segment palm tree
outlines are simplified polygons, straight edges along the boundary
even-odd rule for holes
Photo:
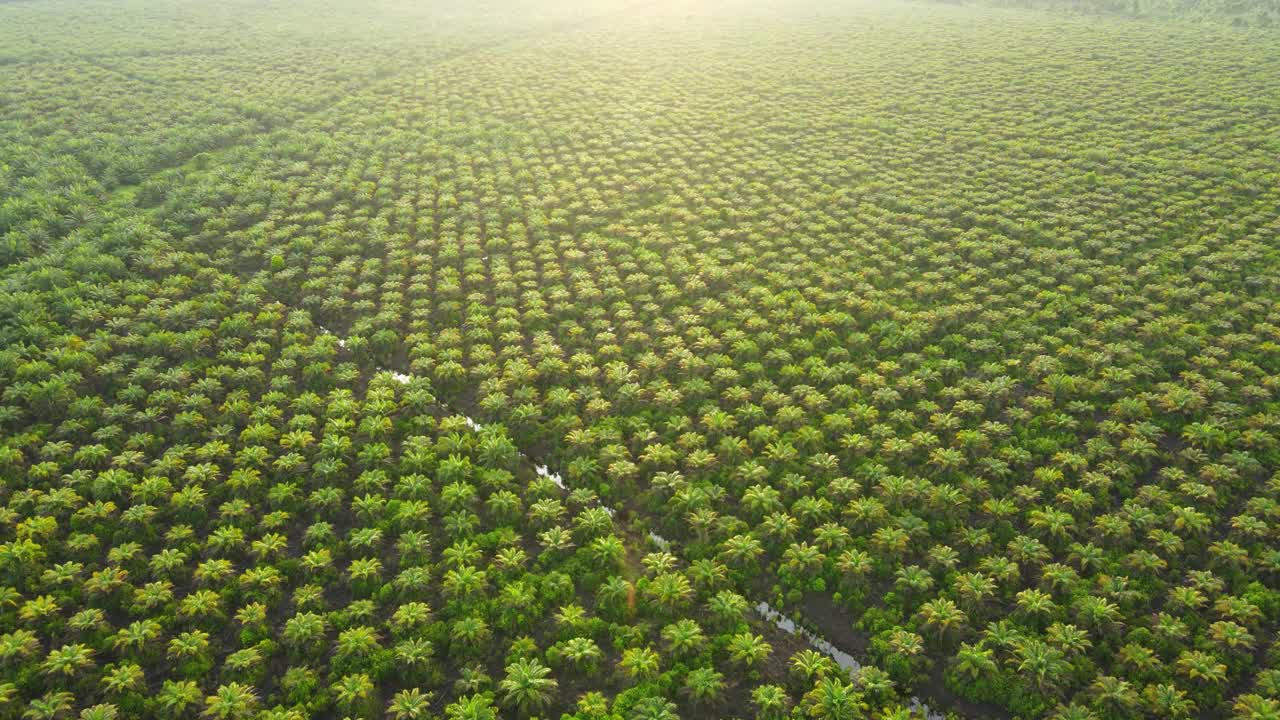
[[[344,676],[330,687],[339,707],[358,714],[364,706],[368,704],[374,690],[374,684],[368,675],[363,673]]]
[[[630,678],[637,680],[642,680],[657,676],[660,669],[660,655],[650,647],[633,647],[624,650],[618,664],[619,668]]]
[[[696,621],[689,619],[682,619],[664,627],[661,633],[663,639],[667,644],[668,650],[677,658],[695,654],[700,652],[706,641],[706,635]]]
[[[462,667],[458,669],[458,677],[453,684],[455,691],[461,694],[474,694],[486,690],[493,680],[485,671],[483,665],[475,664]]]
[[[762,636],[753,634],[748,631],[732,635],[728,644],[729,655],[733,661],[748,668],[753,668],[765,660],[773,652],[770,644],[766,642]]]
[[[45,673],[70,678],[80,674],[94,665],[94,650],[83,644],[76,643],[66,645],[54,650],[50,651],[41,667]]]
[[[622,540],[613,535],[594,538],[588,545],[587,552],[594,565],[601,570],[612,570],[616,571],[621,568],[626,555],[626,550]]]
[[[83,709],[80,714],[80,720],[116,720],[119,716],[119,710],[116,705],[108,703],[102,703]]]
[[[804,649],[795,653],[791,659],[790,675],[801,683],[802,688],[812,687],[815,682],[825,676],[837,667],[832,659],[814,649]]]
[[[957,607],[954,602],[946,598],[938,598],[923,604],[920,608],[919,615],[924,626],[933,627],[937,632],[937,637],[940,643],[949,631],[961,629],[967,620],[965,613]]]
[[[1066,663],[1061,651],[1037,639],[1026,639],[1020,643],[1017,649],[1018,658],[1017,665],[1018,672],[1030,678],[1038,690],[1048,695],[1055,695],[1058,688],[1057,682],[1062,678],[1066,668]]]
[[[690,697],[694,705],[698,706],[712,704],[719,699],[724,687],[723,675],[711,667],[702,667],[690,671],[686,676],[683,687]]]
[[[956,672],[975,681],[984,677],[989,677],[996,672],[997,668],[991,649],[982,647],[981,643],[974,645],[962,643],[956,655],[953,667]]]
[[[430,667],[435,651],[433,643],[425,638],[411,637],[396,644],[393,649],[393,655],[395,659],[402,667],[402,674],[407,677],[416,677],[425,673]]]
[[[218,687],[213,694],[205,698],[205,708],[202,715],[219,720],[237,720],[250,717],[256,709],[258,701],[257,695],[251,687],[236,682],[232,682]]]
[[[433,693],[423,693],[416,687],[396,693],[388,706],[387,715],[394,720],[425,720],[431,717],[430,708],[434,697]]]
[[[340,632],[335,644],[334,655],[336,659],[341,660],[364,658],[368,657],[381,648],[379,634],[374,628],[367,626],[356,626]]]
[[[806,694],[804,702],[808,709],[808,716],[822,720],[858,720],[866,716],[867,707],[852,685],[836,677],[828,677],[819,681],[817,685]]]
[[[1097,677],[1089,688],[1089,693],[1093,698],[1095,705],[1099,706],[1109,714],[1122,717],[1131,715],[1140,703],[1140,697],[1129,682],[1106,674]]]
[[[327,629],[324,616],[310,612],[302,612],[295,615],[286,622],[283,631],[283,637],[286,643],[300,649],[314,648],[323,643]]]
[[[446,715],[449,720],[497,720],[498,710],[492,703],[492,699],[489,693],[475,694],[464,697],[446,707]]]
[[[1076,600],[1073,605],[1077,616],[1083,625],[1098,630],[1106,629],[1118,623],[1121,615],[1118,606],[1103,598],[1091,595],[1085,595]]]
[[[617,612],[625,610],[629,612],[634,611],[634,588],[624,577],[614,575],[606,579],[595,592],[598,606],[606,610]]]
[[[523,714],[543,708],[550,703],[558,686],[557,681],[549,677],[551,671],[535,659],[526,658],[517,660],[506,667],[506,677],[500,682],[499,687],[503,694],[504,703],[513,706]]]
[[[981,573],[974,572],[970,573],[962,573],[956,576],[953,582],[953,587],[968,612],[972,613],[979,608],[984,601],[994,595],[996,590],[995,582],[989,577]]]
[[[1197,708],[1195,703],[1186,697],[1187,693],[1175,685],[1162,683],[1149,685],[1145,688],[1143,696],[1149,712],[1156,716],[1173,720],[1190,717],[1195,714]]]
[[[1271,720],[1280,716],[1280,700],[1273,698],[1265,698],[1257,694],[1250,693],[1239,696],[1235,701],[1232,708],[1236,718],[1243,720]]]
[[[1217,657],[1209,653],[1199,650],[1188,650],[1182,652],[1177,660],[1176,666],[1179,672],[1188,678],[1201,684],[1210,687],[1225,684],[1227,677],[1227,667],[1219,661]]]
[[[64,691],[51,691],[38,698],[34,698],[29,703],[27,709],[22,716],[31,720],[56,720],[69,714],[74,706],[75,697],[72,693]]]
[[[576,709],[579,716],[585,718],[604,718],[608,716],[609,712],[609,702],[602,692],[596,691],[589,691],[581,695],[576,704]]]
[[[577,670],[586,674],[592,674],[595,670],[598,663],[603,657],[602,651],[594,640],[584,637],[574,637],[563,643],[559,653],[575,665]]]
[[[1020,591],[1014,596],[1019,610],[1023,615],[1033,619],[1042,619],[1052,616],[1057,609],[1056,605],[1049,594],[1039,589],[1031,588]]]
[[[900,657],[907,658],[913,658],[920,655],[924,652],[923,638],[918,634],[902,628],[894,628],[888,634],[887,641],[893,652]]]
[[[1073,702],[1066,705],[1059,704],[1055,709],[1052,715],[1050,716],[1051,720],[1099,720],[1097,714],[1087,707],[1083,705]]]
[[[633,708],[628,720],[679,720],[678,709],[675,704],[668,701],[664,698],[651,696],[641,699]]]
[[[728,584],[729,580],[728,568],[716,560],[708,558],[701,558],[691,563],[687,573],[700,594],[712,591]]]
[[[865,577],[873,571],[874,565],[871,555],[865,551],[855,548],[850,548],[842,552],[836,559],[836,568],[840,571],[842,584],[849,586],[857,587],[861,585]]]
[[[123,663],[107,668],[102,677],[101,683],[106,693],[113,696],[118,696],[133,692],[143,687],[145,680],[145,675],[140,665],[132,663]]]
[[[1209,628],[1209,634],[1214,643],[1229,652],[1246,653],[1254,648],[1255,640],[1254,635],[1245,627],[1233,621],[1223,621],[1219,620],[1211,624]]]
[[[25,629],[17,629],[0,637],[0,662],[8,663],[18,659],[24,659],[36,653],[41,647],[39,638],[36,633]]]
[[[757,709],[756,716],[757,720],[782,720],[789,714],[791,699],[783,688],[773,684],[763,684],[756,687],[752,692],[752,701]]]
[[[1069,657],[1073,657],[1088,650],[1093,645],[1088,635],[1085,631],[1072,624],[1055,622],[1046,629],[1045,637],[1049,643],[1060,650]]]
[[[185,716],[187,708],[197,705],[201,698],[200,687],[193,681],[177,681],[165,680],[154,699],[154,703],[161,717],[176,718]]]
[[[466,601],[480,596],[487,588],[488,584],[487,573],[472,566],[468,565],[446,571],[442,584],[446,596]]]
[[[730,590],[721,590],[707,602],[707,607],[719,627],[726,628],[734,628],[742,622],[750,606],[744,597],[737,593]]]

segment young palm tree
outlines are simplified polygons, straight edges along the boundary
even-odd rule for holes
[[[334,657],[340,660],[367,657],[381,648],[379,634],[374,628],[367,626],[356,626],[343,631],[339,635],[335,643]]]
[[[937,633],[937,638],[940,643],[949,632],[956,631],[963,627],[967,619],[965,613],[957,607],[954,602],[946,598],[938,598],[922,604],[919,611],[920,619],[924,625],[935,629]]]
[[[1037,689],[1048,695],[1055,695],[1066,668],[1065,660],[1061,651],[1037,639],[1029,639],[1022,641],[1017,649],[1018,656],[1017,669],[1034,683]]]
[[[677,658],[699,653],[706,643],[706,635],[696,621],[689,619],[682,619],[664,627],[661,634],[670,652]]]
[[[650,599],[662,614],[669,615],[687,604],[693,595],[693,590],[687,578],[682,573],[666,572],[653,578],[643,585],[643,590],[646,597]]]
[[[1190,650],[1181,652],[1176,664],[1178,672],[1191,680],[1208,687],[1218,686],[1224,684],[1227,678],[1227,667],[1212,654],[1199,650]]]
[[[560,652],[563,657],[571,661],[579,672],[590,674],[594,673],[598,663],[603,658],[603,654],[596,642],[590,638],[582,637],[576,637],[564,642]]]
[[[116,705],[108,703],[102,703],[83,709],[80,714],[80,720],[116,720],[120,715],[118,707]]]
[[[431,717],[430,708],[434,697],[433,693],[423,693],[416,687],[396,693],[388,706],[387,715],[394,720],[425,720]]]
[[[733,628],[738,626],[743,620],[750,606],[744,597],[737,593],[730,590],[724,590],[719,592],[707,602],[707,607],[715,621],[717,626],[721,628]]]
[[[142,688],[145,682],[145,675],[141,666],[133,663],[122,663],[115,666],[108,666],[102,676],[101,683],[106,693],[112,696],[119,696],[134,692]]]
[[[624,650],[618,664],[619,668],[630,678],[637,680],[643,680],[656,676],[660,669],[660,658],[657,652],[648,647],[634,647]]]
[[[367,674],[360,673],[344,676],[337,682],[332,685],[331,689],[338,706],[350,712],[359,713],[362,708],[367,705],[375,689],[373,682]]]
[[[446,715],[449,720],[497,720],[498,714],[497,708],[493,705],[491,696],[486,692],[485,694],[475,694],[464,697],[446,707]]]
[[[954,671],[961,675],[975,681],[983,677],[989,677],[996,672],[997,666],[990,649],[983,647],[981,643],[974,645],[962,642],[954,660]]]
[[[40,668],[47,674],[70,678],[78,675],[94,665],[94,651],[86,645],[76,643],[66,645],[50,651]]]
[[[68,715],[74,706],[75,697],[72,693],[64,691],[50,691],[42,696],[31,700],[22,716],[31,720],[57,720]]]
[[[1139,705],[1141,700],[1137,692],[1128,681],[1112,676],[1103,674],[1097,677],[1089,688],[1089,693],[1092,697],[1094,704],[1108,714],[1121,717],[1131,715]]]
[[[205,708],[202,715],[219,720],[239,720],[250,717],[255,711],[258,703],[257,695],[251,687],[236,682],[232,682],[218,687],[213,694],[205,698]]]
[[[837,678],[830,677],[820,680],[816,686],[806,694],[804,701],[808,709],[808,716],[822,720],[856,720],[865,716],[867,708],[852,685]]]
[[[480,616],[473,615],[460,618],[452,623],[450,627],[450,653],[457,656],[468,656],[473,655],[483,649],[493,633],[487,622]]]
[[[549,677],[551,671],[535,659],[527,658],[517,660],[507,666],[505,678],[500,682],[499,687],[503,694],[504,704],[515,707],[522,715],[541,709],[551,702],[558,686],[557,681]]]
[[[678,709],[675,704],[661,697],[646,697],[639,701],[633,708],[628,720],[679,720]]]
[[[327,629],[327,624],[323,615],[311,612],[301,612],[286,621],[283,632],[283,638],[287,644],[302,649],[316,648],[323,643]]]
[[[772,646],[765,641],[763,637],[749,632],[743,632],[734,635],[729,639],[728,647],[731,659],[735,662],[749,668],[754,668],[765,660],[772,652]]]
[[[791,701],[786,691],[780,686],[769,684],[764,684],[756,687],[752,692],[752,702],[756,707],[756,720],[781,720],[787,716],[790,709]]]
[[[1197,709],[1196,705],[1192,700],[1188,699],[1185,691],[1170,683],[1148,685],[1143,692],[1143,697],[1149,712],[1157,716],[1174,719],[1186,718],[1194,715]]]
[[[192,680],[177,681],[165,680],[153,701],[159,717],[172,718],[185,717],[187,708],[199,705],[201,698],[200,687]]]
[[[1235,717],[1245,720],[1267,720],[1271,718],[1280,717],[1280,700],[1273,698],[1265,698],[1258,694],[1251,693],[1238,696],[1232,707]]]
[[[723,675],[711,667],[701,667],[690,671],[685,677],[684,688],[695,706],[703,706],[713,704],[719,699],[725,687]]]
[[[957,574],[953,582],[953,586],[966,610],[971,613],[980,608],[983,602],[994,595],[996,590],[996,584],[991,578],[981,573],[973,572]]]
[[[795,653],[791,658],[789,674],[804,688],[811,688],[816,681],[825,677],[837,667],[831,658],[813,649],[804,649]]]

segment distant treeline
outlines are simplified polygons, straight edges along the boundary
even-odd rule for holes
[[[1223,22],[1241,26],[1262,27],[1280,27],[1280,0],[937,0],[951,4],[980,4],[989,6],[1063,10],[1085,13],[1116,14],[1145,17],[1162,17]]]

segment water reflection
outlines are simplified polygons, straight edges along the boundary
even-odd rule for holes
[[[829,656],[841,667],[855,677],[861,670],[862,666],[851,654],[837,647],[829,641],[806,628],[798,625],[794,620],[771,607],[768,603],[761,601],[754,608],[764,618],[786,633],[803,638],[812,648]],[[932,710],[917,697],[913,696],[909,701],[909,708],[914,712],[922,715],[929,720],[945,720],[944,714]]]

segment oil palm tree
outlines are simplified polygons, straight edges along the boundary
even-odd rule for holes
[[[963,627],[967,620],[965,613],[957,607],[955,603],[947,598],[937,598],[920,605],[919,616],[924,626],[935,628],[940,643],[950,632],[957,631]]]
[[[331,686],[333,696],[339,707],[349,712],[358,714],[369,705],[375,689],[374,684],[368,675],[363,673],[358,673],[344,676]]]
[[[754,688],[751,695],[752,701],[756,708],[756,720],[781,720],[787,716],[790,710],[791,701],[786,691],[780,686],[769,684],[763,684]]]
[[[461,698],[447,706],[445,710],[446,716],[449,720],[497,720],[498,714],[497,708],[493,705],[491,696],[487,693],[471,695]]]
[[[696,621],[685,618],[677,621],[664,627],[661,633],[663,639],[672,655],[677,658],[697,654],[706,644],[706,635]]]
[[[723,675],[712,667],[701,667],[690,671],[686,676],[684,682],[684,689],[695,706],[705,706],[714,704],[720,699],[725,687]]]
[[[86,645],[79,643],[65,645],[50,651],[41,666],[42,671],[47,674],[67,678],[75,677],[85,672],[94,665],[94,651]]]
[[[586,637],[574,637],[563,643],[560,652],[561,656],[571,661],[578,671],[588,675],[592,674],[603,657],[603,653],[595,641]]]
[[[772,647],[762,636],[748,632],[736,633],[729,638],[728,648],[731,660],[749,669],[757,666],[765,660],[772,652]]]
[[[66,691],[49,691],[40,697],[31,699],[22,717],[32,720],[56,720],[67,716],[74,706],[75,698],[74,694]]]
[[[1018,644],[1016,666],[1017,670],[1030,680],[1040,692],[1054,696],[1059,690],[1059,683],[1063,677],[1066,669],[1066,662],[1061,651],[1037,639],[1025,639]]]
[[[220,685],[211,696],[205,698],[205,708],[201,715],[218,720],[239,720],[250,717],[257,710],[258,698],[252,687],[235,682]]]
[[[198,705],[201,700],[201,692],[199,686],[193,681],[187,680],[179,681],[165,680],[153,699],[154,706],[158,715],[164,718],[173,718],[186,717],[187,709]]]
[[[629,716],[629,720],[679,720],[678,709],[675,704],[661,697],[650,696],[642,699],[634,706]]]
[[[549,676],[551,671],[535,659],[522,657],[506,667],[506,677],[499,683],[499,688],[502,693],[504,704],[517,710],[522,714],[528,714],[546,707],[553,699],[558,686],[557,681]]]
[[[857,720],[865,716],[868,709],[853,685],[836,677],[828,677],[819,681],[805,696],[804,701],[808,716],[822,720]]]
[[[993,675],[998,669],[991,650],[982,646],[982,644],[973,645],[966,643],[962,643],[955,657],[953,667],[955,672],[973,681]]]
[[[644,680],[656,676],[661,668],[661,662],[659,654],[650,647],[632,647],[624,650],[619,661],[618,666],[626,676],[634,680]]]
[[[1089,693],[1093,700],[1094,705],[1109,715],[1121,717],[1132,715],[1139,705],[1141,701],[1139,694],[1128,681],[1109,675],[1102,674],[1098,676],[1089,687]]]
[[[1170,683],[1147,685],[1143,693],[1143,699],[1149,712],[1157,716],[1174,720],[1191,717],[1196,713],[1197,707],[1194,701],[1189,699],[1185,691]]]

